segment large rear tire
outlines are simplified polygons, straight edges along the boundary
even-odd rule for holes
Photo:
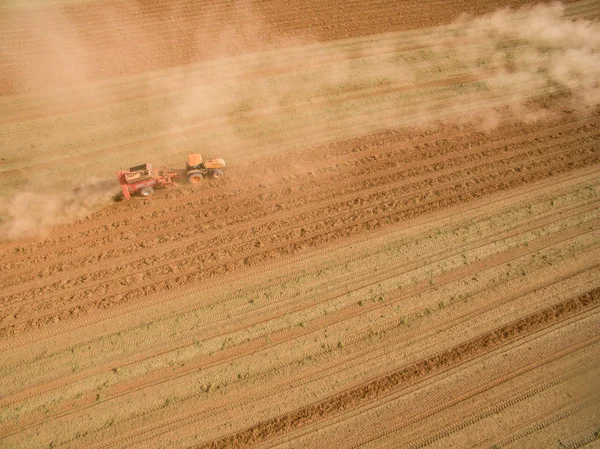
[[[142,197],[148,197],[152,195],[154,191],[154,189],[150,186],[145,186],[141,188],[139,192]]]
[[[219,179],[223,178],[224,174],[223,170],[218,169],[214,169],[212,173],[212,177],[215,179]]]
[[[191,184],[197,184],[201,183],[203,179],[203,175],[200,173],[192,173],[188,175],[188,179]]]

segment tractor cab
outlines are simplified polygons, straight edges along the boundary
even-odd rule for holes
[[[186,165],[187,171],[197,169],[201,170],[205,169],[205,168],[201,154],[189,154],[187,157]]]

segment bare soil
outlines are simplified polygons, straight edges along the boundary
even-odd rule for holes
[[[600,110],[574,107],[575,93],[544,87],[529,99],[543,113],[527,120],[511,109],[514,91],[472,100],[461,109],[437,96],[505,76],[495,73],[486,78],[458,68],[443,76],[428,74],[419,82],[359,85],[341,82],[332,102],[328,91],[297,97],[298,82],[283,110],[263,101],[207,122],[188,117],[195,130],[178,129],[175,118],[153,135],[152,112],[145,116],[136,109],[143,103],[153,112],[175,92],[191,92],[183,73],[210,60],[229,68],[246,56],[260,67],[262,50],[276,50],[262,71],[253,72],[260,89],[282,76],[307,76],[307,54],[316,53],[308,65],[324,71],[371,57],[370,52],[407,56],[406,47],[354,47],[336,62],[329,59],[337,45],[356,45],[355,38],[391,39],[397,32],[427,33],[465,13],[477,15],[529,3],[524,1],[428,2],[296,2],[283,7],[281,2],[79,2],[33,7],[4,6],[0,11],[1,53],[8,62],[0,68],[0,90],[7,112],[0,117],[0,140],[28,155],[16,165],[16,150],[7,155],[4,183],[12,187],[26,171],[94,168],[129,150],[170,144],[169,135],[191,140],[195,131],[223,137],[261,118],[289,113],[291,125],[256,147],[256,157],[233,152],[224,181],[157,191],[152,198],[85,206],[83,214],[71,214],[76,201],[59,210],[63,217],[38,236],[3,239],[0,248],[0,448],[36,448],[457,447],[591,447],[599,441],[600,401],[594,385],[600,374],[600,176]],[[81,77],[33,70],[45,50],[43,35],[62,25],[66,37],[81,37],[68,51],[85,54]],[[394,95],[414,95],[410,100],[446,118],[393,125],[400,104]],[[69,150],[53,128],[77,137],[77,123],[88,123],[106,142],[81,132],[84,146]],[[597,3],[569,2],[566,17],[594,20],[599,16]],[[112,114],[140,128],[132,138],[109,126]],[[84,96],[55,102],[73,84]],[[479,113],[496,111],[494,126],[482,126]],[[324,107],[337,122],[307,118]],[[241,90],[255,82],[237,75],[232,88]],[[85,97],[96,88],[120,94]],[[50,152],[36,151],[46,132]],[[460,120],[448,119],[468,110],[476,114]],[[430,58],[429,46],[417,58]],[[40,131],[28,140],[27,129]]]

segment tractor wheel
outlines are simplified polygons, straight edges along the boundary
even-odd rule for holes
[[[139,192],[142,197],[149,197],[154,191],[155,190],[151,187],[149,186],[145,186],[141,188]]]
[[[200,184],[203,179],[203,175],[200,173],[192,173],[188,175],[188,179],[191,184]]]
[[[219,179],[223,178],[224,174],[224,172],[223,171],[219,169],[214,169],[212,173],[212,177],[215,179]]]

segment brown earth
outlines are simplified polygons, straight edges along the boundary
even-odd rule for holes
[[[417,1],[376,1],[365,5],[362,1],[341,2],[299,1],[283,6],[275,0],[257,2],[249,1],[224,2],[220,0],[198,3],[181,0],[175,1],[156,0],[136,2],[96,1],[43,7],[32,9],[3,11],[0,23],[3,38],[0,52],[9,62],[0,73],[0,95],[28,90],[31,86],[55,87],[76,81],[105,79],[124,74],[129,74],[236,54],[276,48],[297,42],[324,41],[430,27],[448,23],[463,14],[477,15],[494,11],[502,7],[518,7],[531,3],[525,0],[492,0],[484,2],[436,2],[428,7]],[[49,76],[38,69],[47,47],[43,41],[49,32],[61,35],[61,52],[82,53],[85,61],[80,67],[81,73],[65,73],[57,69]],[[586,17],[595,17],[599,12],[591,11]]]
[[[357,127],[359,121],[339,119],[339,135],[300,121],[295,132],[282,135],[280,152],[265,144],[259,159],[233,159],[223,181],[156,192],[154,196],[92,207],[85,216],[51,227],[43,237],[13,238],[0,244],[0,448],[454,447],[591,447],[599,441],[600,401],[594,386],[600,376],[600,266],[600,113],[597,106],[581,110],[571,101],[577,92],[545,87],[529,100],[547,113],[526,121],[509,108],[510,92],[480,100],[474,111],[496,111],[497,124],[482,128],[480,120],[442,120],[397,127],[378,109],[364,122],[386,119],[378,131]],[[297,2],[283,7],[281,2],[214,2],[84,2],[26,8],[7,5],[0,10],[1,53],[9,61],[0,68],[0,89],[15,113],[1,116],[0,132],[8,145],[11,134],[39,119],[42,131],[63,115],[73,117],[123,102],[126,97],[101,97],[52,103],[70,83],[108,81],[157,69],[188,70],[184,64],[249,54],[266,49],[298,51],[316,43],[445,25],[464,12],[475,15],[529,2]],[[288,105],[286,110],[301,114],[322,101],[329,108],[429,89],[460,88],[486,79],[459,71],[456,75],[397,86],[342,86],[344,97],[329,103],[324,93]],[[54,161],[38,158],[2,172],[9,181],[24,172],[86,162],[99,164],[122,144],[109,139],[100,150],[58,154]],[[81,73],[35,70],[45,58],[44,34],[63,29],[64,53],[80,53]],[[586,1],[569,4],[567,17],[596,19],[599,5]],[[233,127],[274,112],[265,104],[234,120]],[[164,91],[126,86],[128,98],[148,98]],[[229,120],[192,123],[209,133]],[[324,137],[297,147],[291,144],[317,132]],[[450,102],[438,106],[450,116],[463,113]],[[163,139],[145,133],[129,146]],[[253,76],[268,80],[274,70],[271,66]],[[288,62],[282,73],[293,74],[301,68]],[[309,61],[319,67],[332,62],[325,57]],[[436,108],[433,97],[416,97]],[[395,102],[381,108],[393,115]]]

